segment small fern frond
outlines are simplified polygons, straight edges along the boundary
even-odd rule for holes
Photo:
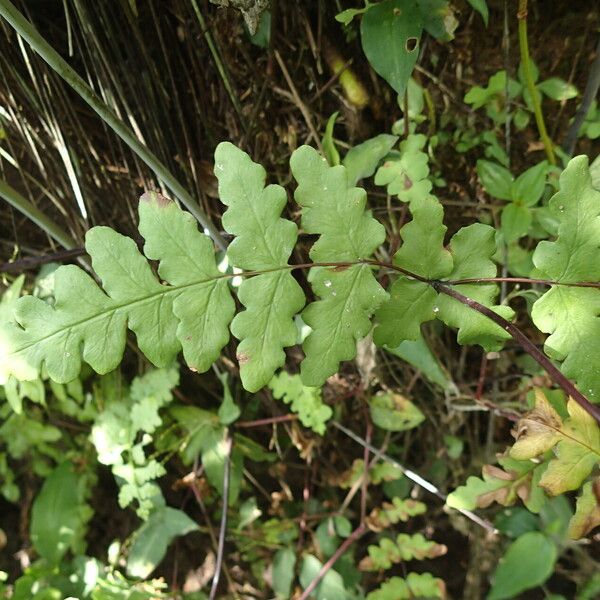
[[[436,598],[442,599],[446,598],[446,588],[444,582],[440,579],[435,577],[429,573],[418,573],[410,572],[406,578],[397,577],[393,577],[382,584],[380,588],[371,592],[367,596],[367,600],[402,600],[425,599],[430,600]]]
[[[297,330],[293,317],[303,308],[305,301],[304,293],[288,268],[288,260],[297,240],[297,228],[295,224],[280,217],[287,200],[286,192],[280,185],[265,186],[266,173],[262,166],[252,161],[248,155],[230,143],[224,142],[217,147],[215,154],[215,173],[219,181],[220,200],[229,207],[223,216],[224,229],[237,237],[228,247],[227,254],[230,264],[243,270],[264,272],[241,282],[237,296],[246,309],[235,317],[231,326],[232,334],[240,340],[237,352],[242,382],[246,389],[253,392],[267,384],[275,372],[286,361],[283,348],[297,344]]]
[[[302,227],[307,233],[318,234],[319,238],[310,251],[310,257],[315,262],[355,262],[370,258],[374,251],[385,240],[385,229],[365,210],[366,196],[365,190],[349,186],[346,169],[342,166],[330,167],[314,149],[304,146],[294,152],[290,162],[293,174],[299,185],[295,193],[296,202],[303,208]],[[321,267],[313,269],[310,278],[313,290],[320,299],[307,307],[302,316],[304,320],[313,330],[305,340],[303,347],[306,356],[301,367],[302,378],[306,385],[318,387],[331,375],[336,372],[341,361],[354,359],[356,352],[356,342],[367,334],[371,327],[370,316],[388,296],[373,275],[371,267],[365,264],[356,264],[343,269]]]

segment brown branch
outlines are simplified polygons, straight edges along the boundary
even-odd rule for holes
[[[521,346],[550,376],[557,384],[600,424],[600,407],[591,403],[577,388],[525,334],[513,324],[486,306],[474,300],[463,295],[449,287],[444,282],[431,282],[435,290],[448,296],[473,309],[490,319],[511,335]]]

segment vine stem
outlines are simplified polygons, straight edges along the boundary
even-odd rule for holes
[[[217,245],[224,250],[226,245],[221,235],[209,217],[159,158],[137,139],[131,130],[124,123],[44,38],[13,4],[10,0],[0,0],[0,14],[44,61],[69,85],[76,91],[79,95],[152,171],[172,192],[200,223]]]
[[[600,424],[600,407],[593,404],[583,395],[569,379],[565,377],[551,361],[521,330],[486,306],[461,294],[444,283],[437,281],[430,284],[437,291],[451,297],[485,316],[507,331],[521,346],[552,378],[562,389]]]
[[[536,89],[530,65],[530,56],[529,52],[527,28],[528,0],[519,0],[518,11],[517,15],[518,21],[518,32],[521,62],[526,83],[527,88],[530,94],[537,126],[548,160],[552,165],[556,165],[556,159],[552,142],[547,132],[543,115],[541,108],[540,96],[538,90]]]

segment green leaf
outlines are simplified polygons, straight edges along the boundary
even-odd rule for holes
[[[333,410],[322,401],[320,388],[308,387],[303,385],[301,378],[297,375],[291,375],[286,372],[282,372],[273,377],[269,385],[276,399],[281,399],[287,404],[291,404],[291,410],[299,416],[300,422],[320,435],[325,434],[326,422],[332,417]]]
[[[541,390],[536,390],[536,407],[519,421],[516,431],[517,440],[510,452],[511,456],[517,459],[531,459],[555,447],[555,456],[549,463],[539,483],[549,494],[556,495],[578,488],[600,461],[600,428],[594,418],[571,398],[567,404],[569,416],[564,422],[548,401]]]
[[[515,203],[511,203],[504,207],[501,214],[501,227],[506,243],[510,244],[527,235],[531,226],[532,220],[532,213],[529,208]]]
[[[253,392],[267,384],[276,370],[284,364],[286,355],[282,348],[296,344],[297,333],[294,317],[304,306],[305,298],[301,288],[287,267],[289,257],[297,239],[297,226],[279,216],[288,199],[282,186],[272,185],[265,187],[266,174],[263,167],[253,162],[248,155],[230,143],[224,142],[217,147],[215,154],[215,173],[219,181],[219,194],[222,202],[229,207],[223,216],[223,225],[226,231],[237,236],[228,248],[227,255],[232,266],[251,271],[280,269],[245,279],[239,287],[238,298],[247,309],[235,316],[231,326],[232,335],[241,340],[237,350],[241,379],[246,390]]]
[[[294,571],[296,560],[296,553],[290,548],[282,548],[276,552],[273,559],[272,574],[272,586],[277,598],[286,599],[290,598],[292,584],[294,579]]]
[[[492,196],[499,199],[507,200],[511,200],[511,189],[513,182],[513,177],[509,170],[502,166],[490,161],[481,159],[477,161],[477,172],[484,189]]]
[[[428,156],[422,150],[426,143],[427,139],[423,134],[412,134],[400,144],[401,153],[399,158],[389,158],[378,170],[375,177],[375,185],[387,185],[387,193],[391,195],[397,195],[401,201],[411,203],[415,200],[425,198],[432,189],[432,184],[428,177],[429,173]]]
[[[221,374],[217,374],[223,386],[223,399],[218,411],[219,421],[224,425],[228,425],[234,422],[240,416],[241,412],[240,408],[234,402],[228,382],[228,376],[226,372]]]
[[[324,159],[312,148],[304,146],[294,151],[290,162],[293,174],[299,185],[295,192],[296,202],[303,208],[302,227],[306,233],[321,235],[310,251],[310,258],[315,262],[358,261],[368,259],[385,238],[385,229],[365,210],[366,196],[364,190],[348,186],[346,169],[342,166],[329,167]],[[317,387],[336,371],[340,361],[353,359],[356,354],[356,343],[371,330],[370,316],[388,296],[376,280],[368,264],[360,264],[344,269],[316,268],[311,271],[310,277],[312,288],[320,300],[309,305],[301,317],[313,329],[303,344],[305,358],[300,368],[305,385]]]
[[[503,469],[493,465],[484,465],[482,471],[483,479],[472,476],[468,478],[466,484],[459,487],[447,497],[447,505],[454,509],[472,510],[476,508],[485,508],[496,502],[504,506],[512,506],[520,498],[530,511],[538,513],[544,503],[545,497],[538,484],[541,475],[545,468],[547,463],[538,464],[528,460],[519,460],[506,456],[500,456],[499,463]]]
[[[336,571],[330,568],[317,586],[315,596],[317,600],[347,600],[348,596],[341,575]],[[309,554],[304,557],[299,575],[300,583],[305,590],[312,581],[314,580],[322,567],[322,563],[317,558]]]
[[[543,161],[538,164],[524,171],[515,181],[512,186],[511,193],[511,197],[513,201],[529,206],[535,205],[540,199],[544,191],[546,179],[549,168],[547,161]]]
[[[371,418],[374,424],[385,430],[392,431],[404,431],[418,426],[425,418],[422,412],[411,402],[402,395],[389,392],[380,392],[369,400],[369,406]]]
[[[486,0],[467,0],[473,9],[477,11],[481,16],[483,20],[486,27],[488,26],[489,20],[489,11]]]
[[[82,504],[78,488],[78,479],[70,462],[63,462],[45,480],[41,490],[33,504],[31,519],[31,536],[32,542],[39,555],[53,565],[58,564],[69,549],[73,547],[83,533],[84,521],[82,517]]]
[[[355,185],[359,180],[372,176],[380,162],[389,152],[398,140],[398,136],[386,134],[381,134],[351,148],[343,159],[342,164],[346,167],[349,185]]]
[[[533,261],[538,270],[539,277],[564,283],[585,282],[599,282],[600,275],[600,193],[592,187],[587,157],[581,156],[571,160],[560,178],[560,189],[550,201],[550,208],[559,221],[557,241],[541,241],[533,254]],[[546,340],[544,348],[549,357],[562,362],[562,372],[576,383],[581,391],[590,399],[597,402],[600,398],[600,371],[597,367],[600,362],[600,318],[600,289],[554,285],[532,306],[532,320],[541,331],[551,334]]]
[[[453,260],[454,268],[448,279],[455,280],[473,278],[488,278],[497,276],[497,268],[491,257],[496,253],[495,231],[491,226],[475,223],[458,231],[452,238],[449,245]],[[503,341],[510,338],[510,334],[485,316],[476,312],[453,298],[441,294],[437,300],[437,316],[448,325],[458,329],[458,343],[463,344],[478,344],[490,351],[501,349]],[[506,319],[510,319],[514,313],[511,307],[493,304],[498,292],[498,287],[493,284],[467,284],[460,286],[460,293],[488,307]]]
[[[447,228],[443,224],[443,208],[435,198],[429,196],[413,202],[410,209],[414,219],[404,226],[399,233],[404,242],[394,257],[394,264],[426,278],[437,279],[449,275],[452,269],[452,256],[443,246],[444,236]],[[404,340],[417,340],[420,336],[420,326],[423,322],[434,319],[437,294],[433,288],[426,283],[401,276],[390,287],[390,300],[379,309],[376,314],[377,325],[374,334],[374,342],[379,345],[386,345],[391,348],[396,347]]]
[[[98,373],[110,372],[119,364],[124,350],[126,326],[135,333],[140,350],[158,367],[172,363],[182,346],[189,365],[198,370],[206,370],[215,359],[228,338],[227,326],[235,308],[224,279],[218,278],[211,241],[197,230],[191,215],[178,209],[175,204],[156,194],[147,194],[140,201],[141,229],[146,237],[146,250],[152,259],[160,259],[159,274],[169,285],[159,283],[146,260],[139,252],[134,241],[106,227],[94,227],[86,234],[86,249],[91,256],[94,269],[103,282],[105,294],[87,273],[73,265],[60,267],[55,273],[55,304],[51,306],[40,299],[29,296],[18,299],[15,310],[15,324],[5,328],[6,343],[3,349],[1,380],[11,373],[22,379],[35,379],[43,364],[52,380],[65,383],[77,377],[83,359]]]
[[[346,26],[350,24],[356,16],[363,14],[368,8],[364,8],[362,9],[347,9],[335,15],[335,20],[341,23]]]
[[[392,577],[382,584],[381,587],[367,595],[367,600],[411,600],[420,598],[427,599],[442,599],[447,598],[445,584],[441,579],[433,577],[430,573],[416,573],[410,572],[405,579],[398,577]]]
[[[129,576],[145,579],[152,573],[165,556],[168,547],[175,537],[184,535],[198,529],[198,525],[183,512],[179,510],[164,506],[153,512],[150,517],[136,532],[127,561],[127,572]]]
[[[420,39],[423,27],[422,16],[417,4],[409,0],[385,0],[377,4],[370,6],[361,21],[361,37],[363,50],[374,70],[386,80],[399,95],[403,94],[419,54]]]
[[[554,100],[559,101],[569,100],[578,96],[578,91],[576,87],[560,78],[552,77],[538,84],[537,85],[537,89],[547,96]]]
[[[576,511],[569,524],[569,538],[578,539],[586,535],[600,524],[600,478],[586,483],[583,487],[581,494],[577,500]]]
[[[455,390],[456,386],[446,371],[421,335],[417,340],[406,340],[400,343],[400,345],[394,348],[385,347],[386,351],[398,357],[407,362],[433,383],[448,391]]]
[[[366,571],[374,571],[382,569],[389,569],[394,564],[410,560],[421,560],[435,558],[446,554],[447,550],[445,545],[428,540],[420,533],[412,535],[402,533],[397,536],[395,541],[388,538],[381,539],[378,545],[369,545],[368,551],[369,556],[360,561],[359,565],[359,569]]]
[[[417,0],[417,4],[420,11],[423,22],[423,29],[437,40],[444,41],[449,41],[454,39],[454,32],[458,26],[458,21],[454,14],[454,10],[447,0]]]
[[[322,141],[323,152],[330,166],[340,165],[340,156],[333,139],[333,131],[339,112],[335,111],[330,117],[327,122],[324,135]]]
[[[557,558],[557,547],[545,536],[539,532],[527,532],[510,545],[506,553],[499,563],[494,575],[492,588],[486,600],[507,600],[515,597],[524,591],[541,585],[550,577],[554,570],[554,565]]]

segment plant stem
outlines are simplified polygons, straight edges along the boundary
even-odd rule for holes
[[[590,69],[589,76],[581,103],[577,111],[563,143],[563,150],[570,156],[572,155],[575,147],[578,132],[582,125],[593,101],[596,97],[600,86],[600,39],[596,48],[596,56]]]
[[[530,66],[530,59],[528,43],[527,26],[527,0],[519,0],[519,4],[517,17],[519,22],[518,27],[519,40],[521,63],[522,66],[527,88],[530,94],[537,126],[548,160],[553,165],[557,164],[552,142],[547,132],[543,115],[541,108],[540,96],[535,84]]]
[[[352,544],[365,534],[367,530],[365,524],[361,523],[339,547],[331,557],[323,565],[314,579],[310,583],[299,598],[298,600],[307,600],[321,580]]]
[[[459,293],[441,282],[432,282],[432,287],[437,291],[453,298],[487,317],[509,333],[521,346],[550,376],[562,389],[600,424],[600,407],[593,404],[583,395],[569,379],[565,377],[551,361],[521,330],[486,306]]]
[[[214,241],[221,249],[225,249],[226,245],[221,235],[212,223],[210,219],[188,192],[162,162],[143,144],[138,140],[132,132],[58,53],[48,43],[14,5],[10,0],[0,0],[0,14],[61,78],[71,86],[80,96],[156,175],[194,216],[198,220]]]
[[[16,190],[3,180],[0,180],[0,196],[20,212],[32,221],[63,247],[68,250],[75,248],[79,245],[72,237],[50,218],[31,203]]]

